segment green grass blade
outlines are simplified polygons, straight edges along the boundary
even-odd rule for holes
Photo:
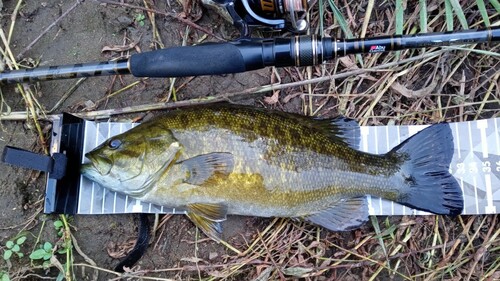
[[[320,35],[323,36],[324,36],[324,2],[323,0],[319,0],[319,6],[320,28]]]
[[[447,31],[453,31],[453,13],[452,6],[450,2],[450,0],[445,0],[445,17],[446,19]]]
[[[404,13],[403,0],[396,0],[395,15],[395,34],[397,35],[401,35],[403,34],[404,22]],[[395,54],[395,59],[396,61],[400,59],[400,51],[396,51]]]
[[[375,216],[370,216],[370,219],[374,228],[375,232],[377,236],[376,236],[380,246],[385,256],[387,257],[387,252],[384,241],[382,233],[380,229],[380,228],[377,217]]]
[[[334,2],[333,0],[328,0],[330,6],[334,14],[334,16],[337,20],[339,24],[339,25],[346,36],[349,39],[354,37],[352,31],[351,31],[345,18]],[[362,66],[364,65],[363,61],[362,56],[358,54],[356,57],[357,60],[360,64]]]
[[[401,0],[396,0],[395,17],[395,23],[396,35],[401,35],[403,34],[404,18],[404,12],[403,1]]]
[[[334,0],[328,0],[331,8],[334,14],[334,15],[338,22],[340,27],[345,34],[348,39],[353,38],[353,34],[349,28],[348,24],[343,15],[340,11],[336,5],[333,1]]]
[[[485,26],[489,27],[490,25],[490,23],[488,15],[485,4],[483,0],[476,0],[476,3],[478,7],[480,13],[483,19]]]
[[[498,13],[500,13],[500,2],[497,0],[491,0],[489,1],[491,5],[495,8]]]
[[[420,10],[419,12],[420,16],[420,32],[423,33],[427,33],[427,9],[426,0],[419,0],[419,4]]]
[[[456,15],[463,29],[468,29],[468,26],[466,18],[461,6],[458,0],[450,0],[450,4],[451,4]]]

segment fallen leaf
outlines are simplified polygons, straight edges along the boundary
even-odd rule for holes
[[[298,96],[302,95],[302,93],[297,93],[293,94],[290,94],[286,96],[283,100],[283,104],[284,102],[285,104],[289,102],[292,99]]]
[[[270,97],[264,97],[264,102],[267,104],[272,105],[276,104],[279,100],[279,91],[274,91],[273,95]]]
[[[340,57],[339,59],[343,66],[344,65],[346,68],[351,69],[356,69],[358,68],[354,62],[348,57],[347,56],[345,57]]]
[[[136,48],[134,47],[138,44],[138,40],[137,42],[133,42],[129,44],[125,45],[116,45],[104,46],[101,52],[112,51],[117,52],[121,52],[129,50]]]
[[[122,243],[118,244],[118,243],[111,242],[108,244],[106,249],[109,256],[113,258],[117,258],[118,259],[124,257],[132,250],[135,245],[136,241],[135,239],[131,239]]]
[[[263,271],[254,279],[251,281],[265,281],[269,280],[269,278],[271,274],[274,269],[275,268],[271,266],[269,267],[268,267]]]
[[[206,262],[203,259],[195,257],[190,257],[188,258],[181,258],[182,261],[184,261],[196,263],[201,262]]]
[[[309,273],[313,270],[312,268],[294,267],[288,267],[290,268],[286,268],[283,270],[283,274],[297,277],[301,277],[308,273]]]
[[[432,93],[434,90],[437,84],[437,82],[433,81],[430,85],[424,88],[417,90],[411,90],[407,88],[403,85],[397,82],[394,82],[391,86],[392,89],[402,95],[408,98],[418,98],[426,96]]]
[[[209,254],[209,260],[212,260],[216,258],[217,256],[218,258],[218,253],[216,252],[212,252],[210,253]]]

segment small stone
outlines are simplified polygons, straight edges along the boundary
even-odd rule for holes
[[[212,260],[216,258],[217,256],[218,258],[218,254],[216,252],[212,252],[210,253],[209,254],[209,260]]]

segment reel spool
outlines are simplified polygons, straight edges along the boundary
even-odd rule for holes
[[[246,38],[250,37],[250,27],[266,28],[270,28],[274,30],[280,30],[286,27],[291,31],[297,33],[305,32],[308,27],[308,21],[299,18],[308,8],[307,0],[202,0],[203,4],[212,7],[226,19],[234,24],[240,31],[242,37]]]

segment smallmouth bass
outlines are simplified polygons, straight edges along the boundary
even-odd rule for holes
[[[359,127],[355,121],[346,118],[318,119],[265,109],[220,104],[171,111],[160,117],[146,122],[120,135],[112,137],[86,155],[91,162],[82,166],[82,174],[106,188],[129,195],[142,201],[170,207],[186,209],[188,217],[210,237],[217,240],[221,231],[221,222],[225,220],[227,214],[268,217],[288,217],[302,219],[334,231],[343,231],[356,228],[368,220],[368,209],[366,195],[381,197],[414,208],[438,214],[459,215],[463,208],[463,195],[457,181],[448,171],[453,152],[453,141],[450,126],[444,123],[432,125],[404,141],[385,154],[376,155],[358,151]]]

